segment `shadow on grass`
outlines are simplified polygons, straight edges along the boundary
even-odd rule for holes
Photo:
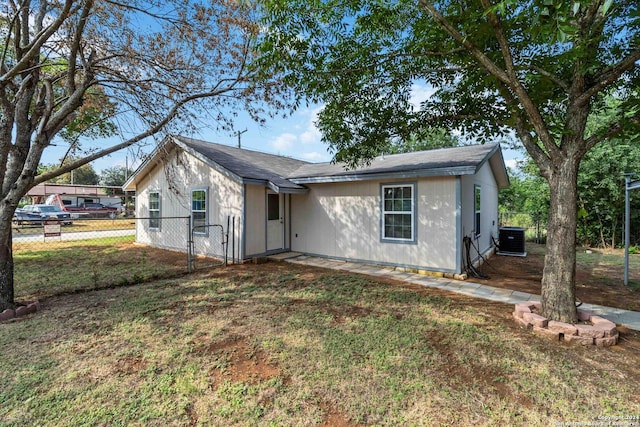
[[[14,252],[14,278],[16,299],[21,300],[43,299],[53,296],[126,286],[130,286],[150,281],[183,275],[187,273],[186,254],[177,252],[135,245],[129,243],[84,245],[70,242],[69,244],[50,250],[19,250]]]

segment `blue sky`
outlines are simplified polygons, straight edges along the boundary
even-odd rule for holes
[[[330,161],[332,157],[327,145],[321,142],[321,134],[314,124],[321,106],[301,107],[289,118],[282,118],[268,119],[266,125],[260,126],[245,115],[241,114],[235,126],[238,131],[248,130],[241,135],[241,146],[245,148],[269,153],[282,155],[313,162],[323,162]],[[132,150],[122,150],[107,157],[95,161],[91,164],[98,173],[104,169],[115,166],[123,166],[128,163],[131,168],[134,156]],[[212,130],[205,129],[193,137],[213,142],[237,147],[238,137],[231,133],[217,133]],[[47,164],[57,163],[64,154],[65,148],[63,143],[58,142],[56,146],[46,149],[41,163]],[[423,85],[413,85],[412,103],[416,106],[433,93],[433,89]],[[504,155],[507,166],[514,167],[517,160],[523,157],[521,153],[510,150],[503,150]],[[153,148],[153,143],[149,143],[141,149],[148,154]],[[138,167],[139,159],[132,167]],[[101,143],[109,143],[108,140]]]

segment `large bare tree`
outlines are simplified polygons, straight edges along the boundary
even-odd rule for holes
[[[259,121],[270,107],[278,107],[281,99],[277,85],[259,82],[249,65],[254,55],[252,47],[259,30],[253,18],[255,11],[244,2],[217,0],[126,1],[110,0],[9,0],[0,4],[0,31],[2,64],[0,79],[0,310],[14,306],[14,289],[11,220],[19,201],[31,187],[97,159],[161,133],[198,125],[198,118],[206,120],[211,127],[231,129],[237,111],[245,111]],[[61,137],[71,143],[76,160],[38,175],[37,169],[45,149]],[[107,135],[118,136],[116,143],[82,151],[83,136]]]

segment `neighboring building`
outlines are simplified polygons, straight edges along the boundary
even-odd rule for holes
[[[228,218],[236,218],[236,240],[228,243],[237,248],[240,259],[287,251],[292,251],[334,258],[448,273],[462,273],[465,237],[471,238],[475,249],[473,259],[492,250],[492,238],[498,238],[498,191],[510,185],[499,144],[468,146],[378,157],[368,166],[347,171],[341,164],[322,163],[318,164],[181,137],[169,137],[161,145],[124,185],[124,190],[137,192],[136,207],[137,216],[150,218],[137,223],[137,241],[155,246],[185,250],[185,237],[178,232],[163,229],[160,217],[191,216],[195,228],[194,239],[206,245],[210,238],[203,224],[227,224]]]
[[[44,204],[49,197],[57,194],[64,205],[80,206],[86,204],[97,203],[122,210],[122,200],[125,194],[120,186],[112,186],[65,184],[43,183],[35,186],[28,191],[26,195],[30,204]]]

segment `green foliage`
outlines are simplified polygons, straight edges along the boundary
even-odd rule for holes
[[[592,149],[585,157],[582,162],[578,179],[578,206],[585,214],[578,220],[578,237],[583,243],[603,247],[615,247],[620,245],[623,241],[625,198],[625,187],[623,174],[629,172],[636,172],[640,166],[640,146],[617,140],[603,142]],[[633,243],[640,240],[640,228],[638,222],[640,218],[640,198],[632,192],[630,196],[631,204],[631,221],[632,229],[630,235]]]
[[[625,191],[623,173],[637,170],[640,165],[640,146],[614,140],[600,143],[586,155],[581,164],[578,180],[578,224],[577,233],[579,242],[586,246],[609,247],[619,247],[623,240]],[[501,213],[517,213],[538,214],[545,223],[548,216],[549,204],[549,187],[546,181],[541,177],[534,163],[529,158],[522,166],[520,171],[509,170],[511,186],[500,192],[499,209]],[[630,235],[632,243],[640,240],[640,199],[631,192],[631,231]],[[510,225],[527,226],[514,223],[515,217],[510,217]]]
[[[80,137],[93,139],[110,137],[115,135],[117,131],[116,125],[111,121],[117,113],[117,104],[108,97],[100,86],[96,86],[88,89],[85,93],[83,103],[78,109],[74,117],[65,128],[60,131],[59,136],[74,147],[79,147],[79,141]]]
[[[405,141],[390,142],[389,147],[384,152],[391,154],[415,152],[448,147],[455,147],[461,145],[460,139],[445,129],[439,128],[424,129],[421,134],[412,135]]]
[[[536,220],[546,223],[549,211],[549,185],[540,175],[538,170],[534,163],[529,159],[524,162],[518,172],[508,168],[510,180],[510,187],[499,192],[499,211],[502,213],[523,213],[530,214]]]
[[[412,135],[431,128],[457,129],[481,142],[488,141],[513,129],[519,129],[518,136],[535,134],[534,139],[551,136],[559,146],[562,138],[576,136],[568,123],[571,118],[569,88],[574,81],[599,79],[609,66],[617,66],[626,57],[635,57],[639,30],[638,6],[636,1],[606,2],[598,8],[593,2],[533,1],[522,2],[502,1],[486,10],[480,1],[463,2],[447,1],[433,3],[434,8],[461,37],[456,39],[427,8],[433,4],[425,1],[402,0],[394,2],[270,0],[263,2],[270,31],[266,32],[259,46],[263,53],[257,64],[266,69],[284,71],[286,83],[295,87],[300,98],[324,103],[325,107],[319,116],[319,126],[336,159],[354,164],[373,156],[390,141],[408,141]],[[639,72],[636,66],[623,78],[607,84],[623,99],[616,107],[617,114],[599,122],[590,131],[590,135],[604,136],[616,122],[636,133],[638,124],[633,120],[619,121],[623,117],[637,117]],[[432,85],[436,92],[416,110],[409,100],[415,83]],[[591,109],[604,105],[605,85],[591,95]],[[510,65],[513,61],[514,75],[504,76]],[[503,55],[509,48],[510,60]],[[517,93],[518,86],[527,92]]]
[[[97,185],[100,179],[99,176],[91,164],[86,164],[71,171],[61,175],[51,180],[50,182],[60,184],[96,185]],[[60,167],[79,159],[78,157],[68,157],[61,160],[61,164],[38,165],[38,174],[40,174],[56,170]]]
[[[116,166],[109,168],[107,168],[101,171],[100,178],[100,184],[107,186],[121,186],[124,184],[128,177],[132,175],[133,171],[123,166]]]

